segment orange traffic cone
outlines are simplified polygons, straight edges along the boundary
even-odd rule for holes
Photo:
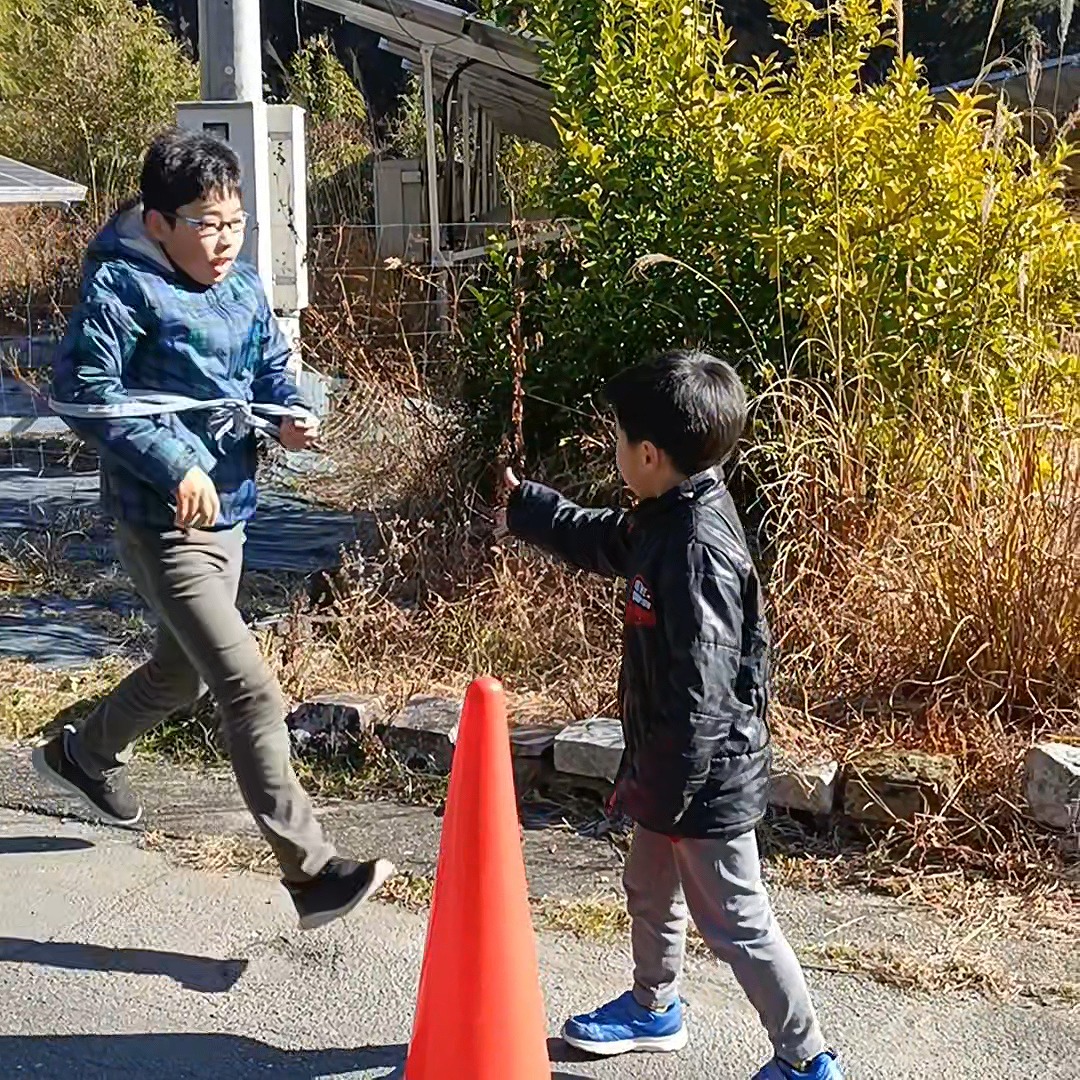
[[[491,678],[473,683],[466,698],[452,769],[413,1032],[404,1080],[550,1080],[545,1017],[519,832],[504,697],[501,685]]]

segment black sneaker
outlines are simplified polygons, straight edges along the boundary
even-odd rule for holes
[[[35,770],[44,779],[72,794],[81,797],[108,823],[125,826],[135,825],[142,817],[142,808],[126,776],[126,770],[114,770],[99,779],[92,777],[73,761],[67,750],[68,741],[75,733],[73,726],[66,726],[57,736],[33,751],[32,759]]]
[[[284,883],[291,896],[299,917],[300,928],[306,930],[314,929],[328,924],[350,913],[354,908],[374,894],[395,872],[394,864],[384,859],[361,863],[336,857],[331,859],[315,879],[304,883]]]

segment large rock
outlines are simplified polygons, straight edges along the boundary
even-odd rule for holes
[[[1044,743],[1033,746],[1025,757],[1025,793],[1033,815],[1039,822],[1053,828],[1073,831],[1080,835],[1080,747],[1059,743]]]
[[[897,821],[912,822],[919,816],[939,813],[958,788],[959,770],[955,759],[946,755],[936,755],[913,751],[884,751],[864,755],[849,763],[845,768],[844,809],[849,816],[858,821],[891,824]]]
[[[612,783],[615,779],[621,762],[625,744],[621,724],[616,720],[605,718],[594,718],[567,726],[556,737],[554,747],[555,770],[559,773],[605,780]]]
[[[356,744],[385,719],[384,701],[376,696],[337,694],[316,696],[299,704],[288,718],[288,725],[294,746],[302,753],[336,754]]]
[[[462,702],[458,699],[430,696],[416,696],[411,699],[389,727],[385,736],[388,747],[411,766],[442,774],[450,772],[460,721]]]
[[[769,801],[773,806],[819,815],[826,815],[833,811],[835,803],[839,765],[836,761],[819,762],[807,765],[799,764],[777,752],[774,757],[770,785]]]

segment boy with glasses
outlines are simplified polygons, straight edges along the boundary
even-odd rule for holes
[[[71,427],[99,451],[103,509],[115,519],[120,560],[159,622],[152,658],[132,673],[76,728],[68,727],[35,752],[35,766],[44,777],[85,800],[103,820],[127,826],[138,822],[143,811],[125,770],[136,738],[210,689],[218,705],[224,742],[246,804],[274,852],[303,928],[318,927],[348,913],[383,884],[394,868],[383,859],[360,863],[338,857],[324,836],[292,768],[283,694],[236,605],[246,523],[256,511],[256,446],[253,432],[216,427],[208,410],[159,415],[67,419]],[[271,311],[256,269],[238,260],[248,217],[242,211],[239,161],[227,145],[205,134],[170,131],[155,139],[144,160],[140,199],[119,211],[89,247],[80,298],[57,358],[52,396],[56,401],[83,406],[122,406],[140,393],[164,393],[207,401],[223,398],[296,410],[280,424],[279,440],[289,450],[311,447],[318,429],[287,372],[290,349]]]

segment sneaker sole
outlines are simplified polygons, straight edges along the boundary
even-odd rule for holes
[[[80,799],[85,806],[89,807],[98,818],[107,823],[118,826],[127,827],[133,826],[142,819],[142,807],[133,818],[125,819],[111,815],[94,803],[83,790],[54,770],[45,758],[45,746],[35,748],[32,754],[32,763],[36,773],[53,786],[61,789],[65,792]]]
[[[564,1027],[562,1039],[568,1046],[595,1056],[608,1057],[635,1052],[668,1053],[681,1051],[688,1043],[688,1031],[685,1024],[679,1031],[669,1036],[640,1038],[608,1042],[593,1042],[568,1036]]]
[[[313,930],[327,925],[350,914],[355,908],[375,894],[396,871],[394,864],[384,859],[378,859],[375,864],[372,878],[367,887],[354,897],[346,904],[336,909],[300,917],[299,926],[301,930]]]

